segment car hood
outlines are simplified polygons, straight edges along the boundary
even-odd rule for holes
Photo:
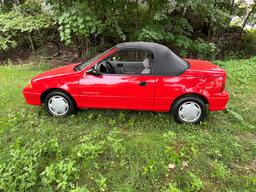
[[[75,64],[71,64],[64,66],[53,69],[50,70],[40,74],[33,78],[32,80],[37,80],[47,78],[58,76],[68,75],[70,74],[79,73],[74,70],[74,68],[75,66],[79,64],[80,63],[73,63]]]
[[[188,70],[183,74],[186,75],[192,76],[190,75],[197,76],[221,76],[225,75],[225,70],[216,65],[215,65],[208,61],[202,60],[186,59],[190,66]]]

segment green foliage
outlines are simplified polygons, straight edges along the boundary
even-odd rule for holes
[[[32,188],[36,184],[39,175],[40,163],[42,163],[42,159],[48,152],[52,152],[56,153],[55,147],[53,147],[54,142],[52,139],[49,143],[43,144],[40,142],[35,142],[34,144],[30,143],[23,147],[18,143],[10,149],[8,161],[0,164],[0,175],[1,173],[0,182],[0,189],[10,191],[26,191]]]
[[[242,38],[242,42],[244,42],[240,44],[238,48],[240,50],[239,55],[240,53],[239,57],[242,58],[246,57],[248,55],[254,55],[254,54],[256,50],[256,30],[254,29],[248,29],[250,30],[246,30]],[[233,56],[232,54],[230,55],[234,57],[235,59],[236,57],[235,53],[233,51]]]
[[[100,174],[99,179],[96,179],[96,182],[99,188],[99,191],[103,192],[106,191],[107,187],[106,181],[107,179],[101,175]]]
[[[160,25],[150,25],[148,26],[144,26],[146,27],[142,29],[141,32],[138,33],[138,40],[141,41],[147,41],[154,42],[161,41],[169,39],[173,39],[173,35],[171,34],[165,33]]]
[[[170,192],[191,191],[252,191],[256,188],[255,167],[256,148],[255,143],[255,105],[256,83],[255,69],[256,56],[245,60],[214,61],[220,66],[226,69],[228,76],[226,87],[230,94],[230,100],[227,112],[221,112],[211,113],[205,122],[199,125],[181,125],[174,123],[169,114],[145,112],[101,110],[83,110],[67,118],[59,119],[48,116],[40,107],[34,107],[26,105],[21,93],[22,89],[33,76],[52,67],[44,64],[30,65],[13,65],[10,61],[4,66],[0,66],[0,177],[0,191],[68,191],[77,192],[100,191],[166,191]],[[60,25],[59,31],[64,35],[63,40],[74,44],[74,36],[82,43],[85,38],[90,45],[101,42],[100,47],[104,47],[105,43],[120,41],[125,38],[129,40],[142,40],[160,42],[176,49],[184,56],[196,55],[202,58],[211,58],[217,48],[211,42],[211,30],[217,33],[227,22],[229,15],[224,11],[230,9],[230,1],[191,1],[187,0],[177,1],[175,5],[170,1],[149,1],[143,4],[139,4],[121,0],[115,1],[94,0],[96,1],[49,1],[50,9],[41,9],[43,6],[26,1],[13,7],[11,2],[1,9],[1,18],[7,18],[6,22],[0,30],[1,36],[0,40],[2,49],[8,49],[14,42],[19,45],[21,37],[31,31],[34,40],[42,28],[49,28],[48,19],[56,20],[55,26]],[[14,12],[20,22],[22,15],[28,24],[15,23],[9,12]],[[209,23],[209,37],[205,38],[199,28],[205,25]],[[244,36],[251,42],[254,37],[253,31]],[[38,23],[32,24],[34,17],[31,13],[38,15]],[[39,18],[45,14],[53,14],[53,18]]]
[[[226,48],[228,53],[237,52],[238,49],[242,49],[244,55],[248,54],[250,49],[253,45],[253,40],[251,35],[246,35],[241,39],[248,42],[249,46],[245,46],[222,36],[226,31],[231,30],[230,22],[234,15],[243,16],[249,11],[251,16],[243,22],[253,23],[254,4],[250,4],[233,1],[198,0],[194,1],[189,0],[175,1],[161,0],[139,1],[129,1],[121,0],[111,1],[99,0],[91,1],[87,0],[83,1],[78,0],[72,1],[50,0],[43,1],[29,0],[25,0],[11,3],[4,1],[0,11],[0,49],[6,51],[13,47],[30,43],[33,51],[38,47],[34,45],[42,45],[48,42],[59,42],[59,38],[71,47],[75,47],[78,53],[78,56],[87,55],[93,50],[94,53],[103,48],[109,47],[117,42],[126,41],[147,41],[158,42],[166,45],[175,50],[179,54],[184,57],[195,57],[211,59],[218,57],[224,53]],[[235,46],[236,50],[227,47],[231,44]],[[24,35],[29,35],[26,39],[23,38]],[[224,42],[221,42],[219,38],[222,38]],[[223,47],[223,43],[228,45]]]
[[[191,172],[189,172],[189,176],[191,180],[191,191],[199,191],[203,189],[203,183],[196,175]]]
[[[62,160],[59,162],[53,163],[46,167],[44,171],[40,174],[42,178],[42,183],[44,188],[50,190],[66,191],[68,189],[73,189],[75,188],[75,184],[78,178],[78,171],[74,164],[75,164],[75,162],[69,159],[64,159],[66,160]]]
[[[17,42],[13,40],[12,41],[10,36],[4,37],[1,36],[0,39],[0,50],[9,50],[7,49],[12,48],[16,46],[17,44]]]
[[[218,162],[216,160],[213,164],[213,170],[211,174],[212,177],[219,179],[223,179],[228,178],[229,174],[229,169],[228,171],[226,164],[225,166],[222,162]]]
[[[0,189],[4,190],[23,191],[31,190],[38,185],[39,181],[42,189],[49,191],[65,191],[69,190],[76,191],[87,191],[87,187],[83,186],[76,186],[80,176],[85,177],[95,183],[99,191],[106,191],[107,187],[107,179],[101,172],[102,169],[115,169],[119,166],[123,166],[125,160],[117,161],[118,159],[124,155],[124,147],[120,138],[120,132],[115,129],[105,135],[104,131],[96,131],[81,138],[81,143],[76,146],[71,154],[67,157],[63,157],[63,151],[60,147],[58,142],[54,139],[44,143],[40,142],[30,142],[25,146],[19,143],[12,147],[12,148],[6,162],[0,163]],[[48,162],[47,158],[55,159],[57,161]],[[80,170],[86,170],[86,172],[80,172]]]
[[[198,52],[198,57],[201,58],[206,58],[213,59],[215,58],[216,46],[214,43],[208,43],[203,40],[200,38],[196,39],[192,45],[191,51],[193,50],[197,52]]]
[[[31,32],[44,29],[49,27],[53,24],[52,15],[51,15],[44,10],[42,8],[40,4],[39,3],[32,0],[29,0],[25,2],[25,3],[18,6],[14,7],[8,12],[5,12],[1,13],[0,11],[0,32],[1,36],[0,43],[0,50],[6,50],[10,47],[14,47],[17,46],[17,37],[19,37],[23,34],[31,33]]]
[[[167,192],[182,192],[179,188],[178,189],[176,184],[169,183],[171,184],[168,185],[168,189],[164,190]]]
[[[37,10],[41,7],[37,7],[31,8],[32,2],[26,1],[28,2],[20,6],[16,7],[11,11],[7,13],[0,15],[0,19],[1,31],[3,32],[7,32],[14,33],[15,31],[22,32],[31,32],[34,30],[38,30],[42,28],[46,28],[50,26],[51,16],[43,12],[41,11],[43,10]]]
[[[89,8],[86,2],[76,2],[73,7],[68,7],[65,11],[61,13],[58,19],[60,34],[62,40],[68,42],[66,43],[71,43],[72,39],[72,34],[76,34],[78,36],[87,38],[92,34],[98,35],[102,33],[103,27],[102,23],[92,12]]]
[[[9,190],[14,191],[18,190],[25,191],[35,184],[37,176],[37,174],[34,168],[35,164],[40,156],[41,151],[37,149],[33,149],[18,148],[18,149],[10,151],[11,161],[8,163],[1,164],[0,169],[1,176],[0,185],[3,191],[4,190]]]

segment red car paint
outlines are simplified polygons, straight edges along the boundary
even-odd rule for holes
[[[224,110],[229,99],[229,95],[224,89],[226,78],[226,74],[224,70],[217,66],[207,61],[187,59],[190,66],[183,74],[176,76],[135,75],[119,74],[105,74],[97,76],[86,74],[86,71],[96,64],[99,61],[118,51],[117,48],[113,48],[104,55],[93,62],[81,71],[75,71],[74,68],[77,64],[73,64],[50,70],[35,77],[30,81],[31,85],[24,88],[23,93],[27,103],[33,105],[40,105],[43,103],[42,98],[43,94],[52,89],[60,89],[72,96],[78,108],[104,108],[119,109],[142,110],[157,111],[166,112],[170,111],[173,101],[179,97],[186,94],[196,94],[201,96],[207,101],[210,111]],[[137,86],[142,81],[148,82],[147,86]]]

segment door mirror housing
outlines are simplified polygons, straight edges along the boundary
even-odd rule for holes
[[[92,68],[88,70],[87,69],[86,74],[97,76],[101,75],[101,73],[96,70],[97,69]]]

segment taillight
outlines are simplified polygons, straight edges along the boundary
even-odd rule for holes
[[[222,86],[220,92],[223,92],[225,90],[225,86],[226,82],[225,78],[223,76]]]
[[[221,91],[220,92],[224,91],[225,87],[225,77],[211,77],[213,78],[209,78],[205,85],[205,89],[209,90],[214,89],[217,91]]]
[[[215,88],[216,84],[215,80],[213,79],[215,78],[212,78],[208,80],[205,85],[205,89],[210,90]]]

